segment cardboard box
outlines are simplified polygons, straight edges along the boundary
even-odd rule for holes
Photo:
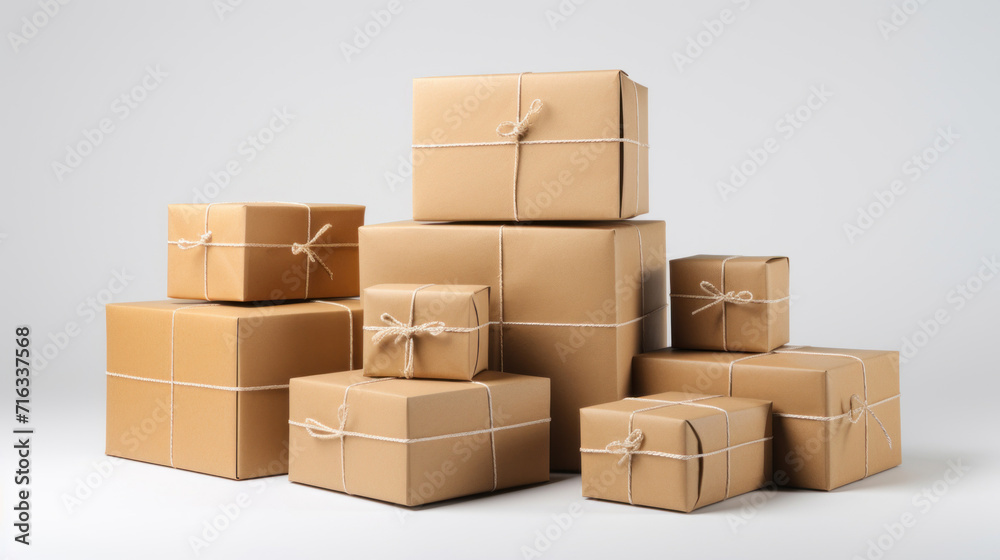
[[[412,506],[549,480],[549,383],[546,379],[487,371],[472,382],[364,377],[360,370],[297,378],[291,381],[289,430],[292,447],[300,451],[291,457],[288,476],[291,481],[395,503]]]
[[[789,339],[789,262],[787,257],[759,257],[699,255],[670,261],[672,347],[705,350],[767,352],[788,343]]]
[[[358,296],[357,228],[364,224],[364,206],[339,204],[259,203],[172,204],[168,208],[168,296],[176,298],[245,302]]]
[[[416,378],[469,380],[487,367],[489,344],[489,287],[483,285],[385,284],[366,288],[364,302],[365,313],[364,362],[365,375]]]
[[[622,70],[602,71],[439,77],[413,80],[413,218],[422,221],[455,221],[610,220],[628,218],[648,212],[648,128],[646,88],[633,82]]]
[[[763,400],[710,396],[678,392],[667,392],[640,398],[632,398],[581,409],[583,496],[686,512],[760,488],[771,477],[771,404]]]
[[[777,484],[813,489],[830,490],[901,464],[899,382],[899,356],[895,351],[852,350],[806,347],[785,347],[766,354],[706,352],[666,349],[636,356],[633,368],[633,390],[638,394],[672,391],[692,391],[773,401],[774,423],[774,479]]]
[[[416,224],[408,221],[360,228],[361,286],[391,283],[481,284],[490,286],[490,369],[547,377],[552,381],[552,467],[559,471],[579,471],[579,408],[627,397],[632,356],[646,349],[661,348],[666,344],[666,289],[665,226],[661,221],[627,221],[568,225],[550,224]]]
[[[359,300],[332,300],[261,306],[210,304],[176,301],[111,304],[107,306],[107,397],[106,454],[236,479],[287,473],[288,447],[287,430],[289,378],[325,371],[351,369],[354,362],[360,362],[362,314]]]

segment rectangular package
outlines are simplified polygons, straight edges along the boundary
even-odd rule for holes
[[[482,372],[474,382],[364,377],[360,370],[296,378],[291,381],[289,430],[291,446],[297,451],[289,461],[289,477],[291,481],[409,506],[413,506],[549,480],[549,383],[545,379],[490,371]]]
[[[310,204],[271,202],[248,203],[174,204],[168,206],[168,297],[239,302],[341,297],[359,296],[357,230],[364,222],[365,206],[341,204]]]
[[[633,363],[633,390],[637,395],[665,391],[690,391],[768,400],[773,402],[774,424],[774,480],[779,485],[826,490],[830,490],[901,464],[900,436],[899,359],[896,351],[852,350],[809,347],[784,347],[770,353],[757,354],[689,351],[669,348],[636,356]]]
[[[789,261],[787,257],[759,257],[699,255],[670,261],[671,330],[673,347],[704,350],[768,352],[789,342]]]
[[[489,287],[484,285],[398,284],[383,284],[366,288],[364,292],[365,323],[364,352],[364,370],[366,376],[379,377],[384,376],[414,378],[468,380],[487,367],[489,331]]]
[[[647,90],[620,70],[600,71],[437,77],[413,80],[413,218],[422,221],[457,221],[611,220],[629,218],[648,212],[648,145]]]
[[[771,478],[771,404],[763,400],[710,396],[678,392],[667,392],[639,398],[632,398],[581,409],[582,480],[583,496],[686,512],[757,489]]]
[[[661,348],[666,344],[666,285],[665,224],[660,221],[627,221],[581,224],[420,224],[405,222],[361,227],[361,287],[387,283],[481,284],[490,286],[490,369],[547,377],[552,381],[552,466],[557,471],[579,471],[579,408],[627,397],[632,356],[646,349]]]
[[[287,472],[288,451],[288,379],[324,371],[349,370],[360,360],[362,312],[359,300],[331,300],[262,306],[171,301],[113,304],[107,306],[107,397],[106,454],[235,479],[274,475]]]

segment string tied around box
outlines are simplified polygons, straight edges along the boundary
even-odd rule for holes
[[[748,290],[737,291],[733,290],[726,291],[726,262],[738,258],[740,256],[727,256],[721,262],[721,277],[720,288],[707,280],[701,281],[699,285],[704,294],[677,294],[671,293],[670,297],[677,298],[709,300],[709,302],[691,312],[692,316],[720,304],[723,304],[721,329],[722,335],[722,351],[728,351],[728,336],[726,322],[727,317],[725,304],[730,303],[738,305],[753,304],[767,304],[778,303],[788,300],[790,296],[774,299],[755,299],[754,294]]]
[[[500,122],[495,131],[502,140],[490,142],[469,142],[430,144],[411,144],[412,149],[427,149],[508,145],[513,145],[512,213],[514,222],[520,222],[517,196],[521,149],[524,145],[591,143],[627,143],[648,149],[649,145],[638,140],[641,136],[640,128],[638,85],[633,83],[633,96],[636,109],[636,139],[617,137],[551,140],[524,140],[533,120],[541,111],[543,104],[542,100],[536,98],[528,106],[528,110],[522,118],[521,114],[522,102],[522,83],[525,73],[519,73],[517,79],[516,102],[516,116],[514,120]],[[635,215],[639,214],[640,205],[638,188],[640,177],[641,153],[636,149],[636,192]],[[624,92],[622,92],[622,104],[624,106]]]
[[[200,247],[204,248],[203,253],[203,298],[211,302],[209,295],[208,252],[209,247],[254,248],[289,248],[293,255],[304,255],[306,259],[303,299],[309,299],[311,263],[318,264],[332,280],[336,278],[334,272],[316,252],[316,248],[343,248],[358,247],[358,243],[320,243],[321,238],[333,227],[330,223],[325,224],[313,235],[312,230],[312,207],[307,204],[294,202],[267,201],[266,204],[279,204],[304,207],[306,211],[306,241],[301,243],[217,242],[213,241],[213,231],[208,227],[211,208],[216,205],[232,203],[210,203],[206,205],[204,219],[204,231],[196,241],[183,238],[167,241],[168,245],[175,245],[181,250],[190,250]]]

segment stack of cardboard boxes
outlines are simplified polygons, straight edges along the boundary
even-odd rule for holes
[[[687,511],[759,487],[772,478],[771,459],[792,485],[828,489],[899,464],[898,369],[892,353],[780,348],[788,341],[788,260],[697,256],[670,262],[674,348],[665,350],[668,288],[664,222],[630,219],[648,211],[647,91],[619,70],[415,79],[413,95],[413,221],[363,226],[363,206],[272,203],[179,205],[169,207],[168,296],[196,300],[108,306],[108,453],[237,479],[288,472],[292,481],[408,505],[546,481],[550,471],[583,470],[584,495]]]

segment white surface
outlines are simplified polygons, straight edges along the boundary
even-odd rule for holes
[[[835,492],[781,491],[734,533],[729,523],[745,504],[740,498],[687,515],[583,500],[582,512],[541,556],[555,558],[668,556],[852,558],[908,511],[917,521],[882,557],[995,557],[998,484],[996,345],[1000,280],[974,281],[982,260],[998,253],[998,66],[1000,5],[989,1],[927,2],[885,40],[877,23],[893,14],[893,1],[582,2],[553,29],[545,15],[561,2],[408,2],[350,63],[340,49],[388,2],[244,2],[220,20],[210,1],[70,3],[15,52],[8,41],[40,7],[35,1],[16,0],[0,7],[6,46],[1,48],[0,159],[0,281],[3,334],[22,322],[32,325],[36,352],[73,321],[80,329],[34,376],[33,532],[31,549],[11,543],[12,442],[2,441],[2,550],[12,557],[196,556],[188,541],[243,491],[251,502],[201,557],[255,557],[266,551],[316,557],[524,558],[524,550],[579,498],[579,479],[412,511],[269,479],[265,488],[125,461],[104,477],[104,315],[88,312],[91,300],[111,295],[116,270],[132,277],[114,301],[163,299],[165,291],[165,204],[187,201],[233,158],[242,169],[215,200],[343,201],[367,204],[369,224],[409,217],[408,183],[390,189],[384,176],[409,156],[411,79],[418,75],[621,68],[650,89],[652,218],[667,220],[669,253],[785,254],[792,260],[793,343],[843,347],[902,348],[939,309],[947,320],[902,370],[904,466]],[[723,202],[715,184],[771,136],[780,147],[738,193]],[[50,166],[105,117],[116,127],[77,168],[58,181]],[[852,244],[842,229],[898,177],[908,190]],[[736,17],[693,63],[679,71],[672,57],[727,7]],[[949,126],[959,137],[916,182],[903,166]],[[239,145],[284,107],[295,118],[250,162]],[[925,514],[912,497],[943,478],[954,459],[971,467]],[[814,86],[834,93],[789,139],[784,115],[807,101]],[[140,84],[149,65],[167,74],[128,115],[115,99]],[[68,511],[62,498],[88,479],[101,482],[80,507]],[[966,281],[980,291],[961,309],[953,289]],[[5,387],[0,410],[10,411],[13,391]]]

